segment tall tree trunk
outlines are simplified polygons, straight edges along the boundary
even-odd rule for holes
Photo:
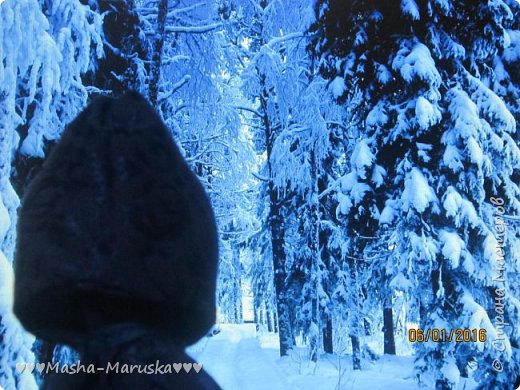
[[[362,295],[358,280],[358,260],[352,260],[350,266],[351,280],[354,284],[353,290],[355,295],[355,299],[349,316],[350,318],[350,336],[352,344],[352,361],[354,370],[361,370],[361,347],[360,343],[361,325],[361,320],[360,316],[361,312],[361,305]],[[355,253],[364,253],[360,251]]]
[[[158,97],[160,77],[162,61],[162,53],[166,35],[165,30],[166,20],[168,8],[168,0],[160,0],[158,4],[158,11],[157,24],[156,39],[154,43],[154,50],[152,58],[151,77],[149,87],[149,98],[152,105],[156,106]]]
[[[384,339],[384,354],[388,354],[395,355],[396,353],[395,341],[394,332],[393,317],[392,298],[388,297],[384,302],[383,313]]]
[[[321,220],[325,220],[330,221],[334,220],[334,214],[330,211],[334,208],[330,203],[331,194],[323,196],[318,196],[319,217],[318,222],[318,237],[319,253],[323,264],[326,270],[330,270],[332,254],[328,246],[330,241],[330,231],[322,225]],[[332,172],[332,166],[334,159],[332,156],[327,156],[321,163],[317,180],[318,189],[316,193],[321,194],[325,192],[330,184],[328,182],[329,178],[328,172]],[[323,346],[324,352],[333,354],[333,334],[332,311],[332,307],[329,307],[329,311],[324,313],[323,342]],[[324,289],[330,294],[330,286],[324,286]]]
[[[244,322],[243,317],[243,308],[242,301],[242,297],[241,295],[237,302],[238,316],[238,323],[242,323]]]
[[[330,316],[331,315],[327,315],[325,319],[325,326],[323,329],[323,344],[324,352],[331,354],[333,353],[333,327],[332,320]]]
[[[352,334],[350,335],[352,346],[352,357],[353,369],[356,370],[360,370],[361,368],[361,354],[360,341],[359,336]]]
[[[253,309],[253,323],[258,324],[259,324],[258,310],[255,306]]]
[[[243,323],[242,292],[242,288],[240,270],[240,250],[238,245],[236,242],[232,242],[232,262],[234,269],[234,273],[233,290],[234,300],[233,305],[235,313],[235,323]]]
[[[319,241],[319,220],[320,222],[318,199],[318,178],[317,171],[318,169],[316,156],[314,148],[314,144],[310,153],[311,177],[313,185],[309,195],[309,216],[311,233],[309,233],[308,246],[312,262],[311,271],[311,281],[313,290],[312,295],[311,323],[315,325],[310,334],[311,360],[317,362],[319,355],[320,343],[322,328],[321,316],[322,312],[318,295],[319,285],[321,282],[320,258]]]
[[[286,256],[284,246],[284,234],[283,219],[280,214],[281,212],[279,203],[278,192],[271,180],[269,184],[270,190],[270,212],[271,216],[269,225],[271,233],[271,242],[273,254],[274,285],[277,303],[278,324],[280,349],[280,356],[286,356],[293,345],[292,331],[291,327],[286,295],[286,288],[285,281],[287,277],[285,267]]]
[[[311,310],[311,320],[310,343],[309,341],[310,347],[310,357],[311,361],[316,362],[318,361],[319,353],[319,337],[320,329],[318,307],[318,300],[315,294],[314,294],[311,300],[312,309]]]
[[[266,311],[267,323],[268,332],[270,332],[270,333],[274,331],[273,326],[273,322],[271,317],[271,312],[272,311],[268,310]]]
[[[268,185],[269,205],[269,214],[268,225],[271,241],[274,277],[274,285],[276,300],[278,321],[280,352],[280,356],[286,356],[294,344],[291,327],[289,311],[286,294],[286,282],[287,274],[285,270],[286,255],[285,250],[285,230],[284,219],[282,213],[282,201],[279,192],[274,183],[274,174],[271,163],[272,157],[272,150],[275,137],[270,117],[268,113],[267,102],[270,94],[264,86],[260,100],[263,117],[262,119],[265,135],[268,173],[269,177]],[[262,76],[260,81],[265,87],[265,76]]]
[[[257,316],[257,318],[258,322],[256,323],[260,326],[258,327],[263,326],[265,325],[264,320],[263,310],[260,306],[258,309]]]

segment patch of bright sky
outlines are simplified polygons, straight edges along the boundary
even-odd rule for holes
[[[249,37],[244,37],[240,44],[243,49],[249,50],[250,49],[250,45],[252,41],[253,40]]]

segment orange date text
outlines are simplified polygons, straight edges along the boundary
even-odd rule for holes
[[[459,328],[451,329],[437,329],[439,328],[426,329],[416,328],[418,329],[411,328],[408,332],[408,341],[411,342],[454,342],[458,343],[467,342],[485,342],[487,339],[486,329],[469,329],[467,328],[463,329]]]

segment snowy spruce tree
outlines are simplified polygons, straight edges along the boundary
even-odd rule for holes
[[[164,1],[153,3],[136,1],[136,10],[142,25],[142,33],[146,38],[150,51],[149,66],[144,62],[146,91],[150,100],[164,120],[189,164],[202,181],[211,199],[220,230],[220,270],[218,278],[218,297],[222,318],[235,322],[241,322],[242,275],[244,268],[241,260],[245,240],[255,227],[254,214],[251,209],[251,179],[249,172],[255,163],[255,156],[251,149],[251,139],[241,124],[242,120],[234,105],[244,100],[240,91],[240,81],[237,76],[234,49],[229,43],[218,2],[207,1],[195,2],[186,0]]]
[[[267,229],[255,236],[255,242],[260,245],[262,255],[252,267],[258,271],[265,269],[267,260],[273,263],[274,285],[272,290],[254,291],[265,298],[264,304],[271,305],[271,297],[266,292],[273,291],[276,296],[281,355],[286,355],[293,345],[296,332],[302,332],[305,337],[310,336],[311,357],[316,361],[320,348],[322,315],[331,302],[323,288],[326,272],[320,256],[320,203],[319,199],[321,167],[330,147],[328,118],[337,115],[325,82],[314,74],[311,59],[305,49],[309,41],[306,30],[313,20],[311,3],[302,2],[289,10],[282,1],[262,1],[247,3],[230,1],[222,3],[222,9],[232,27],[230,32],[236,45],[240,47],[240,61],[243,65],[243,91],[251,103],[237,108],[247,114],[249,125],[254,131],[257,149],[264,164],[257,178],[261,181],[259,217]],[[266,286],[266,279],[260,275],[252,275],[258,286]]]
[[[148,91],[148,76],[150,69],[151,43],[143,30],[143,21],[136,8],[136,1],[132,0],[119,1],[107,0],[98,0],[94,1],[82,1],[88,3],[92,11],[102,16],[102,30],[104,55],[96,61],[95,67],[82,77],[91,95],[104,94],[120,94],[130,89],[138,91],[147,96]],[[54,2],[48,1],[51,5]]]
[[[67,122],[71,120],[86,102],[87,93],[81,82],[81,75],[89,69],[92,60],[91,43],[99,55],[101,47],[98,25],[101,19],[77,1],[55,1],[45,14],[40,4],[32,0],[6,1],[0,4],[0,104],[1,158],[0,167],[1,221],[0,240],[1,244],[0,263],[0,385],[7,389],[27,389],[36,388],[35,380],[28,371],[20,372],[16,370],[16,363],[30,363],[35,360],[31,349],[34,338],[24,332],[12,313],[13,266],[12,262],[15,240],[16,220],[19,198],[11,183],[12,168],[17,152],[20,159],[45,156],[45,142],[56,139]],[[12,180],[20,182],[16,175]]]
[[[378,261],[383,254],[368,250],[378,238],[377,233],[379,213],[376,201],[385,180],[386,170],[380,165],[375,163],[375,156],[370,149],[369,143],[364,139],[359,139],[356,143],[351,155],[348,173],[341,178],[338,194],[338,208],[337,212],[344,225],[344,244],[347,248],[344,265],[344,276],[341,280],[345,290],[349,292],[349,299],[345,302],[348,309],[348,329],[352,345],[353,369],[361,369],[361,339],[364,334],[364,319],[370,315],[369,311],[372,307],[370,299],[379,299],[387,292],[373,285],[376,294],[368,295],[371,274],[369,264]]]
[[[398,2],[355,0],[348,2],[322,0],[317,2],[316,49],[320,54],[323,74],[333,82],[356,83],[363,94],[365,104],[357,149],[366,151],[360,164],[354,161],[339,203],[349,212],[352,205],[369,214],[363,217],[363,221],[378,220],[380,232],[393,230],[392,239],[385,247],[392,249],[392,254],[374,268],[387,283],[386,289],[403,291],[416,298],[413,309],[419,313],[420,327],[424,329],[483,329],[487,340],[474,342],[433,342],[417,343],[416,369],[419,383],[441,389],[455,388],[461,379],[471,376],[480,388],[511,389],[511,380],[519,374],[519,301],[514,276],[519,269],[519,228],[513,217],[506,227],[497,223],[497,202],[505,215],[517,216],[520,210],[519,171],[518,126],[510,110],[515,111],[516,104],[511,98],[518,90],[518,76],[509,72],[518,69],[518,23],[520,8],[516,1],[423,1],[405,0]],[[363,194],[372,194],[370,208],[355,188],[363,187]],[[491,363],[497,359],[502,363],[501,370],[494,369]],[[379,171],[382,181],[365,173]],[[365,175],[360,175],[359,166],[364,167]]]
[[[282,37],[273,48],[269,43],[274,37],[284,36],[288,26],[281,24],[281,19],[277,17],[279,13],[286,14],[283,4],[278,1],[256,1],[248,3],[229,1],[221,5],[222,12],[234,27],[230,34],[236,46],[242,46],[242,53],[238,52],[238,59],[243,65],[243,93],[253,103],[237,109],[254,114],[249,124],[256,132],[255,142],[265,164],[259,176],[264,183],[261,187],[264,191],[260,194],[260,202],[267,205],[258,209],[266,211],[260,215],[262,225],[268,227],[257,238],[266,238],[268,242],[260,242],[262,254],[259,261],[272,260],[273,277],[273,288],[277,313],[281,355],[287,355],[294,344],[290,315],[290,310],[286,287],[287,269],[286,264],[287,254],[285,249],[286,243],[286,225],[284,221],[288,208],[288,202],[283,193],[281,188],[277,188],[275,181],[275,169],[273,165],[273,148],[282,126],[282,122],[286,117],[282,111],[287,109],[286,101],[277,95],[284,92],[279,83],[283,80],[279,77],[283,66],[278,48],[285,42]],[[265,304],[272,304],[268,295],[263,294],[267,300]],[[255,284],[259,287],[265,279],[261,278]],[[262,266],[254,265],[254,269],[261,270]],[[257,279],[253,274],[253,282]]]

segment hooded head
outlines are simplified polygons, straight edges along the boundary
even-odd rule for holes
[[[191,344],[207,332],[215,320],[215,289],[217,265],[217,235],[213,213],[208,199],[198,179],[190,169],[158,115],[142,96],[134,92],[130,92],[117,99],[102,97],[90,104],[66,129],[41,170],[27,189],[19,215],[15,267],[15,294],[14,311],[24,326],[35,335],[52,342],[79,345],[89,334],[105,327],[122,323],[134,323],[167,333],[181,345]]]

